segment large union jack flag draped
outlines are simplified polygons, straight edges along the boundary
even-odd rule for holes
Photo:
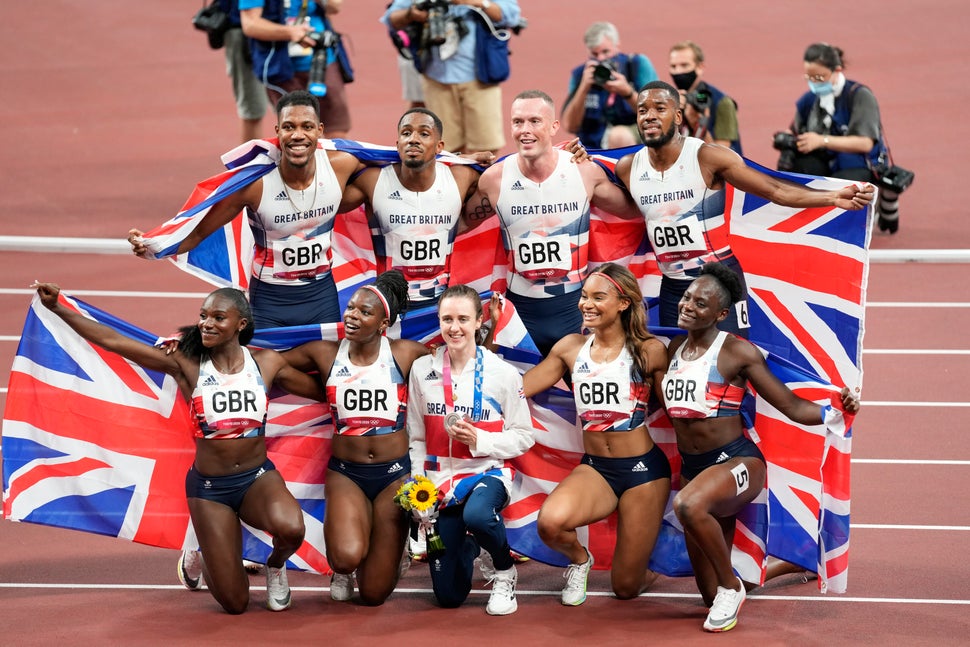
[[[3,494],[5,518],[79,529],[175,549],[195,546],[184,498],[183,477],[193,458],[187,411],[171,379],[145,370],[84,341],[35,300],[29,311],[11,375],[3,428]],[[800,396],[826,405],[842,386],[862,387],[861,355],[871,218],[870,209],[848,212],[833,208],[799,210],[783,208],[728,186],[727,209],[732,244],[750,289],[750,339],[764,350],[772,370]],[[732,554],[737,572],[747,581],[761,583],[766,556],[772,555],[819,573],[819,588],[844,593],[848,568],[850,428],[807,427],[793,423],[757,398],[757,421],[750,433],[768,459],[768,489],[740,515]],[[514,463],[518,473],[506,518],[512,549],[546,563],[564,566],[562,556],[543,545],[536,532],[536,515],[546,495],[579,462],[583,443],[569,392],[554,388],[532,400],[537,445]],[[267,438],[269,453],[306,512],[307,540],[291,562],[292,567],[328,573],[322,532],[324,477],[332,429],[326,406],[273,392]],[[242,146],[223,157],[230,171],[201,183],[176,217],[145,235],[156,257],[169,257],[214,202],[272,169],[279,152],[272,141]],[[639,276],[646,295],[656,295],[660,280],[641,222],[620,221],[608,214],[593,213],[590,256],[593,262],[619,261]],[[195,251],[176,260],[181,267],[217,285],[246,286],[253,241],[243,218],[238,218]],[[506,258],[494,220],[456,239],[452,281],[471,284],[487,299],[491,291],[505,289]],[[365,217],[360,211],[339,218],[334,231],[334,273],[344,302],[358,285],[373,278],[377,266]],[[690,575],[682,532],[669,504],[650,568],[669,576]],[[495,334],[506,358],[525,370],[538,360],[538,352],[509,303]],[[339,337],[339,324],[260,330],[253,345],[282,349],[315,339]],[[408,312],[390,334],[427,342],[440,341],[434,309]],[[615,517],[579,530],[602,569],[611,566]],[[652,435],[671,461],[676,492],[680,462],[672,428],[662,410],[649,421]],[[72,298],[66,300],[81,312],[145,342],[154,343],[157,337]],[[379,164],[396,160],[395,150],[340,140],[325,143]],[[270,551],[269,537],[246,530],[246,556],[262,562]],[[843,182],[758,169],[817,189],[843,186]],[[633,148],[594,152],[594,159],[611,173],[617,159]],[[657,335],[669,339],[677,330],[654,329]]]

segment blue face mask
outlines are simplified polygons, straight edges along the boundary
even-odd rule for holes
[[[821,96],[831,94],[835,91],[831,80],[823,82],[815,82],[808,80],[808,86],[811,92],[817,96]]]

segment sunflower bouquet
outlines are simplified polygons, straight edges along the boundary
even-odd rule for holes
[[[414,475],[402,484],[395,495],[394,500],[403,510],[411,512],[412,518],[418,523],[418,529],[424,531],[429,555],[433,555],[444,551],[444,546],[435,524],[438,510],[438,491],[433,482],[423,475]]]

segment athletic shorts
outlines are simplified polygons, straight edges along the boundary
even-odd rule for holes
[[[534,298],[507,292],[506,296],[513,304],[528,332],[543,357],[547,355],[555,343],[568,334],[582,332],[582,315],[578,308],[581,290],[575,290],[566,294],[545,298]]]
[[[186,496],[190,498],[197,498],[217,502],[229,507],[238,514],[246,494],[255,481],[266,472],[277,469],[268,458],[263,465],[243,473],[221,476],[207,476],[199,473],[193,465],[187,473],[185,481]]]
[[[665,454],[658,446],[654,446],[650,451],[641,456],[617,458],[583,455],[581,463],[590,466],[606,480],[617,497],[620,498],[625,491],[652,481],[671,477],[671,469]]]
[[[349,478],[362,490],[369,500],[374,501],[385,488],[395,482],[411,474],[411,465],[409,453],[400,458],[385,463],[356,463],[343,461],[332,456],[328,463],[328,468]]]
[[[328,273],[325,277],[312,281],[295,285],[281,285],[263,282],[255,278],[251,279],[249,294],[256,329],[340,322],[341,318],[341,311],[336,288],[332,275]]]
[[[764,462],[764,456],[756,444],[743,435],[729,444],[701,454],[688,454],[680,451],[682,460],[681,475],[683,479],[690,480],[694,478],[704,470],[715,465],[723,463],[735,457],[755,457]]]

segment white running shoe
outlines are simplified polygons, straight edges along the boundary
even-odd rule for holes
[[[349,601],[353,595],[354,589],[354,574],[343,574],[334,572],[330,585],[330,591],[331,599],[337,601]]]
[[[561,604],[569,606],[577,606],[582,604],[586,600],[587,594],[587,584],[588,576],[594,562],[592,556],[587,549],[588,560],[582,564],[571,563],[564,574],[566,582],[562,591],[561,598]]]
[[[409,548],[413,559],[420,562],[423,562],[427,560],[427,553],[426,540],[423,532],[418,532],[418,539],[413,539],[409,538]]]
[[[487,581],[491,581],[495,578],[496,570],[491,555],[486,550],[482,549],[479,556],[475,561],[479,568],[483,577]]]
[[[287,574],[285,565],[281,568],[270,567],[267,565],[265,569],[267,582],[267,607],[273,611],[282,611],[288,608],[291,603],[291,596],[287,578]]]
[[[177,576],[181,584],[186,588],[190,590],[199,590],[203,582],[203,559],[200,551],[192,550],[183,550],[179,558],[177,566]]]
[[[495,616],[513,614],[517,609],[517,602],[515,593],[517,578],[517,571],[514,565],[507,570],[499,571],[494,570],[491,578],[492,590],[486,608],[487,614]]]
[[[737,623],[739,611],[746,598],[746,592],[743,582],[739,579],[740,591],[717,586],[717,593],[709,613],[703,625],[704,630],[711,632],[722,632],[727,631],[735,627]]]

